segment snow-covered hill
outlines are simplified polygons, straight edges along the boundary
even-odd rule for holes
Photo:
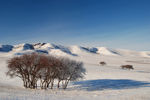
[[[0,45],[0,52],[8,52],[15,55],[19,55],[21,54],[34,52],[50,54],[63,55],[76,56],[80,56],[80,54],[86,53],[91,54],[89,53],[94,54],[100,55],[117,56],[124,56],[141,57],[150,57],[150,50],[149,52],[147,51],[140,51],[142,52],[128,50],[120,49],[113,49],[105,47],[90,47],[74,46],[67,46],[57,45],[49,43],[37,43],[33,44],[23,43],[24,44],[12,45]]]

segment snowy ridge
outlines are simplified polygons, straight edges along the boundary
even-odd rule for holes
[[[121,55],[115,50],[104,47],[97,47],[98,49],[97,53],[105,55]]]
[[[14,54],[15,55],[21,55],[21,54],[34,52],[50,54],[63,55],[76,56],[80,56],[80,54],[88,53],[89,54],[105,55],[112,56],[124,56],[141,57],[150,57],[150,52],[146,51],[140,51],[142,52],[128,50],[120,49],[113,49],[105,47],[90,47],[74,46],[69,46],[57,45],[49,43],[34,43],[36,44],[22,43],[24,44],[13,45],[15,46],[11,45],[0,45],[0,52],[9,52]]]

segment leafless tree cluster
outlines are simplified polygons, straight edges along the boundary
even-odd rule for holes
[[[41,89],[53,88],[54,86],[54,82],[57,83],[57,87],[59,88],[61,87],[64,89],[66,89],[68,84],[70,81],[74,81],[80,78],[84,78],[83,77],[85,73],[85,69],[83,67],[83,63],[68,59],[69,58],[57,58],[49,55],[49,56],[44,55],[35,53],[31,54],[27,54],[17,57],[15,57],[9,60],[8,63],[8,70],[7,75],[11,76],[12,77],[18,77],[22,79],[24,87],[33,89],[37,88],[37,83],[40,82],[40,85]]]

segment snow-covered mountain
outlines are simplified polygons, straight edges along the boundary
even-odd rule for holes
[[[34,43],[36,44],[22,43],[24,44],[12,45],[0,45],[0,52],[8,52],[14,55],[20,55],[22,54],[35,52],[42,53],[50,54],[63,55],[76,56],[80,56],[80,55],[85,53],[92,54],[102,55],[115,56],[124,56],[141,57],[150,57],[150,51],[144,51],[138,52],[140,51],[135,51],[120,49],[113,49],[105,47],[90,47],[74,46],[69,46],[57,45],[49,43]]]

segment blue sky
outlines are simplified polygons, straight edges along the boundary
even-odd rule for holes
[[[0,44],[13,44],[24,43],[47,42],[65,45],[70,45],[93,46],[104,46],[114,48],[120,48],[136,50],[150,50],[150,0],[0,0]]]

